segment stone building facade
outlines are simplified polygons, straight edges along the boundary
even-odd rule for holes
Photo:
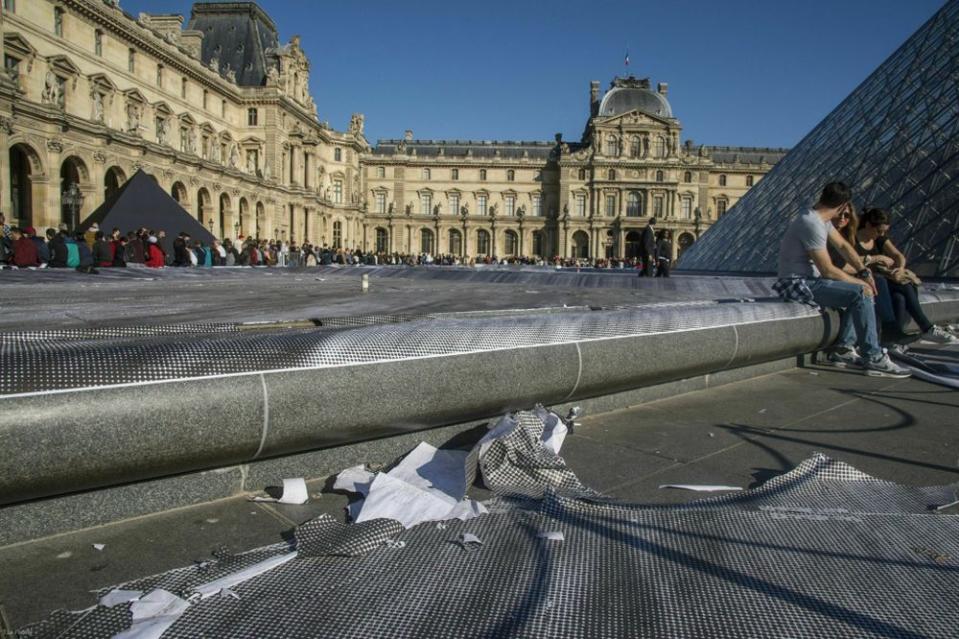
[[[5,74],[0,74],[0,168],[0,201],[8,218],[19,224],[44,228],[85,218],[139,168],[150,174],[189,212],[220,237],[254,236],[369,250],[489,255],[629,256],[637,252],[638,232],[654,214],[674,233],[676,251],[692,242],[776,162],[785,150],[707,147],[680,143],[681,125],[671,112],[665,83],[652,90],[647,79],[616,79],[602,97],[597,81],[590,84],[589,120],[579,142],[488,142],[415,140],[410,132],[401,140],[381,140],[372,148],[364,137],[364,115],[356,113],[342,132],[319,120],[310,88],[310,64],[296,36],[284,45],[271,18],[252,2],[196,3],[185,26],[182,15],[126,14],[115,0],[4,0],[0,20]],[[63,194],[82,193],[80,205]]]

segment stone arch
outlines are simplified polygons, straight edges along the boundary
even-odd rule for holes
[[[115,165],[108,168],[104,175],[104,201],[111,199],[127,180],[127,176],[124,170],[118,166]]]
[[[43,186],[36,181],[44,176],[43,166],[40,156],[32,146],[24,142],[19,142],[9,146],[9,173],[8,177],[11,191],[10,210],[11,220],[22,226],[35,226],[37,222],[34,213],[34,205],[39,204],[41,209],[44,201]]]
[[[184,209],[188,210],[189,204],[189,197],[188,192],[184,184],[180,181],[175,181],[171,188],[171,195]]]
[[[377,227],[375,230],[375,247],[376,253],[389,253],[389,231],[383,227]]]
[[[218,215],[217,220],[214,225],[215,230],[213,234],[218,238],[222,238],[226,236],[227,228],[227,224],[232,215],[232,201],[228,193],[224,192],[219,195]]]
[[[518,234],[512,230],[506,230],[504,233],[504,245],[503,256],[517,256],[519,252],[519,241]]]
[[[258,240],[266,229],[266,216],[264,204],[258,201],[255,206],[255,236]]]
[[[236,239],[240,236],[246,236],[251,233],[250,214],[250,209],[248,201],[245,197],[241,197],[238,204],[239,220],[239,232]]]
[[[91,203],[84,190],[89,190],[90,178],[89,171],[83,159],[75,155],[67,156],[62,162],[59,171],[60,180],[58,189],[60,205],[60,222],[66,224],[71,228],[77,228],[85,216],[85,210],[89,210]],[[84,198],[79,205],[68,203],[68,197],[72,197],[74,189]]]
[[[213,211],[211,197],[209,192],[205,187],[201,187],[197,192],[196,204],[197,208],[196,211],[197,217],[201,225],[207,227],[208,220],[212,219],[212,215]]]
[[[641,233],[636,230],[630,230],[625,237],[625,259],[632,259],[640,257]]]
[[[586,231],[578,230],[573,233],[571,241],[571,257],[576,258],[589,258],[589,235]]]
[[[462,256],[464,251],[463,239],[461,232],[457,229],[450,229],[448,233],[448,247],[449,253],[458,256]]]
[[[436,251],[436,239],[434,231],[432,229],[424,227],[420,231],[420,253],[433,255]]]

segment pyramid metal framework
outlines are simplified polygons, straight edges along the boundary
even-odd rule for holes
[[[959,277],[959,75],[959,0],[950,0],[772,169],[748,194],[683,255],[678,267],[691,270],[770,273],[775,271],[780,238],[789,220],[813,204],[826,181],[841,180],[853,187],[855,206],[883,207],[893,214],[891,237],[907,257],[911,268],[922,276]]]

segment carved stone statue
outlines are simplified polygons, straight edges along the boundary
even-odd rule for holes
[[[643,140],[643,156],[644,158],[648,157],[649,153],[650,145],[649,137],[644,135]]]
[[[127,105],[127,130],[131,133],[136,133],[139,131],[140,123],[140,107],[134,102],[129,102]]]
[[[98,91],[94,90],[91,95],[92,101],[92,118],[94,122],[103,123],[104,119],[104,114],[103,95]]]
[[[190,128],[187,138],[187,152],[194,154],[196,153],[197,138],[196,131]]]
[[[267,80],[266,82],[267,86],[273,87],[278,86],[279,82],[279,73],[278,69],[274,66],[270,66],[267,70],[266,75]]]
[[[365,117],[362,113],[354,113],[351,117],[349,128],[349,133],[356,135],[363,135],[364,131]]]
[[[230,82],[236,84],[236,74],[229,63],[225,64],[224,74],[225,78]]]
[[[460,212],[461,216],[465,218],[466,217],[468,217],[469,213],[468,205],[465,204],[461,207]]]
[[[167,130],[167,119],[160,117],[156,117],[156,128],[157,142],[162,144],[166,142]]]
[[[272,172],[270,163],[265,160],[263,168],[263,175],[264,179],[269,180],[272,178]]]
[[[256,175],[257,168],[254,153],[248,151],[247,156],[247,172],[252,175]]]
[[[61,102],[60,89],[57,77],[53,72],[48,70],[45,77],[45,85],[41,96],[43,104],[59,105]]]
[[[495,217],[497,213],[497,207],[495,204],[489,207],[489,213],[490,217]]]
[[[394,213],[394,203],[392,202],[390,202],[388,208],[388,214],[391,215]]]
[[[435,216],[439,216],[440,214],[440,207],[438,204],[433,206],[433,215]]]
[[[405,209],[406,215],[411,216],[412,214],[412,206],[411,204],[407,204]]]
[[[234,142],[231,147],[229,158],[229,166],[232,168],[237,168],[239,164],[240,160],[237,146]]]
[[[218,56],[214,55],[210,60],[208,64],[208,68],[213,71],[219,73],[219,61]]]

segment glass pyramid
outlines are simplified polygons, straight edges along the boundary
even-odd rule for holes
[[[684,253],[678,267],[690,270],[775,273],[779,243],[788,221],[814,203],[825,183],[838,179],[852,186],[856,207],[882,207],[893,213],[892,237],[919,276],[959,277],[959,65],[959,0],[951,0],[916,32],[775,166],[745,197]]]

